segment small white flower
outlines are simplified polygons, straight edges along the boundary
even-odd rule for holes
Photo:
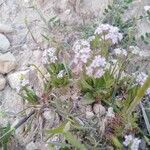
[[[106,115],[107,117],[111,117],[111,118],[115,117],[115,114],[112,107],[109,107]]]
[[[139,149],[139,145],[141,141],[140,139],[136,138],[132,135],[126,135],[125,137],[125,141],[122,143],[127,147],[128,145],[131,149],[132,150],[138,150]]]
[[[57,78],[63,78],[65,74],[65,70],[62,70],[58,73]]]
[[[136,78],[136,82],[142,86],[146,80],[148,76],[148,75],[143,72],[142,72],[138,74]]]
[[[120,55],[122,51],[120,50],[122,49],[116,48],[118,49],[114,49],[114,51],[116,55]]]
[[[117,48],[115,50],[114,48],[114,53],[117,55],[122,55],[127,56],[127,51],[125,49]]]
[[[143,85],[147,79],[148,77],[148,75],[143,72],[139,73],[136,77],[136,81],[139,85],[143,86]],[[150,88],[148,88],[146,92],[146,94],[150,96]]]
[[[150,11],[150,6],[144,6],[144,10],[147,12],[148,11]]]
[[[136,46],[130,46],[129,49],[130,50],[132,54],[139,55],[140,51],[140,49]]]
[[[150,88],[148,88],[146,92],[146,94],[150,96]]]
[[[24,0],[25,3],[29,3],[31,1],[29,0]]]
[[[95,36],[90,36],[88,39],[89,42],[93,41],[95,38]]]
[[[133,140],[134,137],[131,135],[126,135],[125,137],[125,141],[122,143],[126,146],[130,145]]]
[[[117,59],[113,59],[110,61],[114,64],[116,64],[117,63]]]
[[[122,49],[122,54],[125,56],[127,56],[127,51],[124,49]]]
[[[139,149],[139,145],[141,142],[141,140],[137,138],[134,138],[131,146],[131,150],[138,150]]]
[[[54,63],[58,60],[58,59],[55,53],[56,53],[56,49],[54,48],[48,48],[50,49],[46,49],[43,53],[42,60],[43,64]]]

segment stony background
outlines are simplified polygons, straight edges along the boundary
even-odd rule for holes
[[[38,89],[37,80],[32,78],[35,72],[29,72],[27,65],[33,63],[41,67],[40,57],[41,57],[43,49],[50,45],[45,44],[45,39],[40,34],[56,35],[55,36],[59,43],[62,40],[74,40],[78,34],[75,30],[75,28],[82,24],[83,25],[98,17],[101,17],[105,8],[106,8],[108,4],[112,3],[112,0],[34,0],[36,1],[28,0],[0,0],[0,112],[7,112],[7,116],[4,118],[0,118],[0,125],[4,126],[9,121],[11,122],[12,116],[24,109],[23,103],[15,90],[17,85],[19,84],[18,78],[19,74],[23,74],[32,81],[34,86]],[[143,7],[146,5],[150,5],[150,0],[135,0],[133,4],[130,6],[129,11],[125,14],[124,18],[126,19],[132,16],[135,16],[144,13]],[[64,25],[67,26],[68,31],[66,32],[64,27],[59,31],[50,29],[46,29],[46,25],[40,17],[39,13],[43,14],[44,17],[47,21],[56,15]],[[140,37],[140,35],[146,32],[150,32],[150,23],[146,20],[143,22],[138,22],[138,29],[137,36]],[[150,46],[138,45],[144,50],[145,50],[147,55],[150,56]],[[28,20],[27,21],[28,26],[32,32],[35,39],[32,38],[26,25],[24,20]],[[148,56],[147,62],[150,61]],[[34,5],[37,9],[33,8]]]

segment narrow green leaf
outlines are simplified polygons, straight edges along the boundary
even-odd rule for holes
[[[149,76],[144,84],[138,91],[136,96],[130,105],[127,111],[127,114],[130,115],[141,101],[147,90],[150,86],[150,74]]]
[[[66,139],[71,145],[80,150],[86,150],[85,146],[82,144],[81,143],[76,137],[69,132],[65,132],[67,133],[64,133]]]

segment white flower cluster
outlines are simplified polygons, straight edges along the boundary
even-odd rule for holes
[[[142,72],[138,74],[136,78],[136,82],[140,85],[142,86],[144,84],[148,77],[148,75],[143,72]],[[148,88],[146,92],[147,95],[150,95],[150,88]]]
[[[140,49],[136,46],[130,46],[129,49],[130,50],[132,54],[137,55],[139,55],[141,57],[145,57],[146,55],[144,51],[140,51]]]
[[[87,61],[90,57],[91,56],[90,53],[91,51],[89,42],[85,40],[79,40],[75,42],[73,46],[73,50],[75,54],[75,56],[73,62],[76,64],[82,64],[80,65],[87,63]]]
[[[99,25],[99,27],[95,30],[95,34],[97,34],[104,40],[111,40],[112,44],[116,44],[120,41],[121,41],[123,37],[121,33],[119,32],[119,28],[117,27],[112,26],[108,24],[103,24]]]
[[[105,73],[104,68],[106,64],[106,60],[103,56],[102,58],[101,55],[97,55],[99,56],[95,56],[95,57],[91,64],[87,67],[86,68],[86,74],[91,77],[98,78],[100,78]]]
[[[62,70],[58,73],[57,78],[63,78],[65,74],[65,70]]]
[[[115,114],[112,107],[109,107],[106,115],[108,117],[114,118],[115,116]]]
[[[130,146],[131,150],[138,150],[139,149],[139,145],[141,142],[141,140],[137,138],[133,137],[135,136],[130,135],[126,135],[125,137],[125,141],[123,143],[126,147],[129,146]]]
[[[56,55],[56,49],[54,48],[48,48],[50,49],[46,49],[43,53],[42,60],[43,64],[54,63],[55,63],[58,59]]]
[[[21,76],[19,78],[20,82],[16,87],[16,91],[19,92],[20,92],[21,89],[26,86],[29,86],[29,79],[27,79],[22,73]]]
[[[114,48],[114,53],[117,55],[122,55],[127,56],[127,51],[125,49],[117,48],[115,50]]]

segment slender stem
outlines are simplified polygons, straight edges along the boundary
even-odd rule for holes
[[[37,70],[42,76],[46,81],[47,82],[49,81],[47,79],[41,71],[36,65],[32,64],[30,65],[34,67],[37,69]]]
[[[34,109],[31,113],[30,111],[30,114],[22,119],[13,127],[11,127],[11,129],[2,136],[0,137],[0,141],[6,136],[10,133],[18,128],[28,120],[35,112],[35,111]]]
[[[141,101],[143,97],[145,94],[145,93],[150,86],[150,74],[149,76],[144,84],[139,90],[136,96],[130,105],[127,111],[127,115],[129,115],[133,112],[136,107]]]

